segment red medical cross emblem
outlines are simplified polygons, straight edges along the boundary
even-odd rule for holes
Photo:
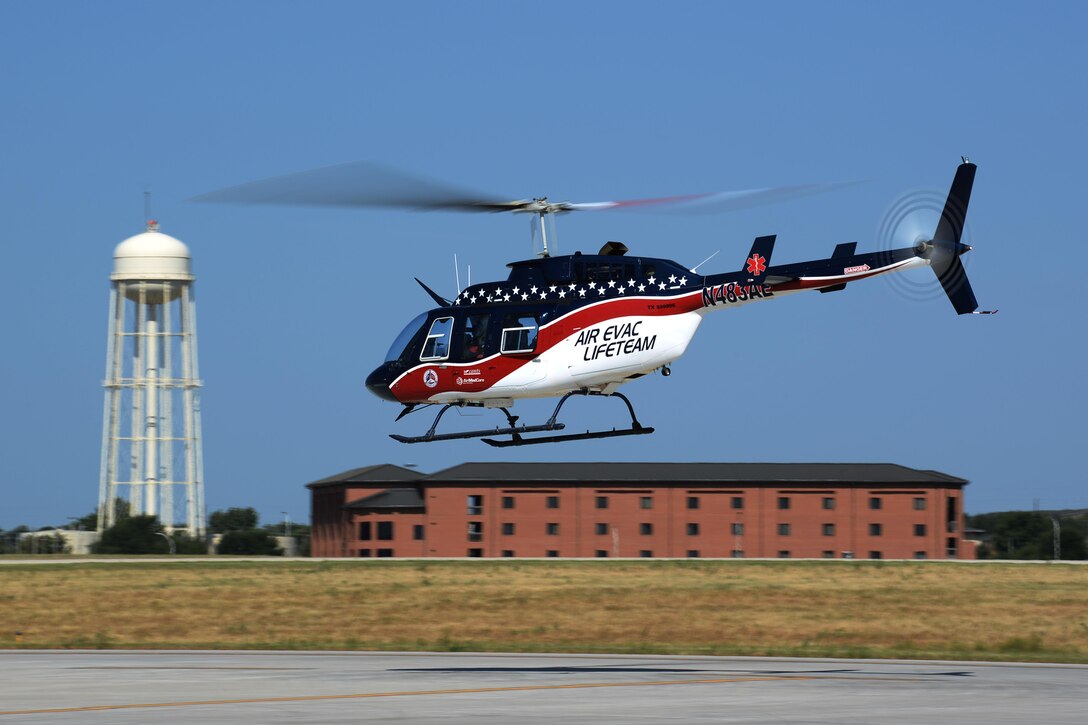
[[[753,253],[753,255],[748,259],[747,270],[751,275],[758,275],[763,273],[766,268],[766,259],[757,253]]]

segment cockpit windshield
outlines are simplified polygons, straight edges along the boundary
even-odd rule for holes
[[[391,346],[385,358],[385,362],[391,362],[399,359],[403,356],[405,349],[422,327],[426,321],[428,313],[424,312],[419,315],[408,324],[397,337]]]

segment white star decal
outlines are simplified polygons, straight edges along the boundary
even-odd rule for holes
[[[605,295],[607,290],[604,286],[602,286],[598,289],[599,295],[603,296]]]
[[[619,286],[621,287],[617,288],[617,292],[620,294],[625,294],[625,289],[623,286]]]
[[[666,286],[667,285],[663,282],[658,283],[659,290],[665,290]]]
[[[578,289],[578,291],[580,297],[584,298],[586,294],[586,290],[583,288]]]
[[[632,279],[628,281],[627,285],[630,287],[634,287],[636,283],[634,279]]]
[[[558,294],[559,298],[565,298],[566,294],[567,294],[567,290],[560,290]]]
[[[670,275],[668,279],[670,284],[671,284],[675,283],[677,278],[676,279],[675,275]]]
[[[557,286],[555,285],[551,285],[549,289],[550,292],[556,292],[557,288]]]
[[[477,297],[474,295],[470,297],[470,299],[471,303],[475,304]]]
[[[643,284],[639,284],[638,286],[638,290],[640,293],[645,291],[647,285]]]
[[[530,292],[532,294],[536,294],[538,290],[538,288],[534,285],[535,286],[531,287]]]
[[[573,290],[577,287],[576,283],[571,283],[569,286],[570,291],[571,290]]]
[[[502,291],[501,288],[496,288],[494,295],[497,297],[502,295]]]
[[[590,282],[588,285],[588,289],[592,290],[596,289],[596,283],[594,282]]]
[[[648,281],[651,285],[656,284],[656,280],[655,276],[649,276]]]
[[[505,294],[503,298],[506,302],[510,301],[511,297],[511,295],[509,294]]]
[[[519,287],[515,287],[512,289],[512,293],[516,295],[520,293],[520,289]]]
[[[687,284],[687,280],[686,276],[685,276],[680,279],[679,283],[681,286],[685,286]]]
[[[521,298],[523,301],[528,299],[528,295],[529,296],[527,293],[521,293]]]
[[[610,280],[608,283],[608,287],[610,288],[614,288],[615,286],[615,282],[614,280]]]

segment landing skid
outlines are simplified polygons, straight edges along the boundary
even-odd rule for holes
[[[581,390],[567,393],[562,397],[548,421],[540,425],[516,425],[518,417],[511,414],[507,407],[500,408],[507,418],[508,427],[451,433],[436,433],[436,428],[444,413],[451,407],[463,407],[461,403],[446,404],[436,417],[428,431],[423,436],[406,436],[391,434],[391,438],[403,443],[418,443],[461,439],[480,438],[489,445],[497,447],[506,447],[636,435],[652,434],[655,428],[642,426],[637,420],[630,400],[621,393],[611,393],[606,396],[602,393]],[[565,402],[573,395],[588,395],[610,397],[617,397],[625,403],[631,418],[631,426],[626,428],[547,436],[523,437],[525,433],[550,432],[565,429],[565,424],[557,422],[557,417]],[[483,436],[499,436],[510,435],[510,440],[497,440]]]

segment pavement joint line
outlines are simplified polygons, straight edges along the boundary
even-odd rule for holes
[[[678,685],[738,683],[768,681],[826,679],[830,678],[802,676],[766,676],[762,677],[747,677],[605,683],[576,683],[549,685],[533,685],[501,687],[407,691],[254,698],[245,698],[155,703],[134,703],[58,708],[11,710],[0,711],[0,716],[53,714],[134,709],[250,704],[293,702],[304,702],[413,696],[461,694],[482,694],[500,692],[539,691],[620,687],[636,687]]]

